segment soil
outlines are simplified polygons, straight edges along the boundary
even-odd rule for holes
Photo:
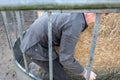
[[[16,71],[14,69],[14,65],[13,62],[14,64],[12,52],[9,47],[5,32],[2,19],[1,14],[0,13],[0,80],[16,80]]]
[[[0,14],[0,80],[17,80],[17,77],[15,67],[13,53],[9,46],[5,31],[2,17],[1,12]],[[36,17],[31,15],[33,15],[33,11],[24,11],[25,22],[25,26],[27,26],[31,24],[34,20],[35,18]],[[8,23],[9,23],[10,28],[12,28],[11,23],[11,17],[8,16],[10,16],[10,12],[7,12]]]

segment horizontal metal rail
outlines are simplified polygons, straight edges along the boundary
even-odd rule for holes
[[[80,10],[85,9],[117,9],[115,8],[119,9],[120,7],[120,0],[108,0],[110,1],[106,0],[0,0],[0,10],[34,10],[32,9],[36,10],[34,9],[39,10],[77,10],[82,9]]]

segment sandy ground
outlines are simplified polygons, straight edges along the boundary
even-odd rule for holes
[[[16,73],[14,69],[14,65],[13,62],[14,64],[12,52],[9,47],[6,36],[4,29],[4,27],[0,22],[0,80],[17,80],[16,77]],[[1,16],[0,18],[1,20]]]
[[[9,47],[9,46],[6,35],[4,27],[2,17],[0,12],[0,80],[17,80],[17,78],[15,68],[14,60],[12,51]],[[28,12],[24,12],[25,16],[25,26],[29,25],[34,21],[32,20],[30,19],[34,19],[34,18],[35,17],[31,15],[34,14],[30,11]],[[8,18],[9,24],[10,25],[11,25],[10,18],[11,17]],[[8,13],[10,12],[7,12],[7,17],[10,15]],[[30,17],[34,17],[32,18]]]

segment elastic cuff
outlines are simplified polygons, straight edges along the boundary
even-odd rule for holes
[[[80,75],[84,75],[87,71],[87,69],[85,67],[84,70]]]

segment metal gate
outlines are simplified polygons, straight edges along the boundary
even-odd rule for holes
[[[21,10],[43,10],[48,12],[49,19],[48,26],[49,24],[48,29],[49,53],[49,70],[50,80],[53,80],[53,74],[52,57],[52,31],[51,14],[53,12],[92,12],[97,14],[96,16],[96,20],[94,26],[93,36],[91,46],[90,55],[88,63],[88,70],[87,79],[85,80],[89,80],[90,74],[90,72],[92,68],[92,63],[94,56],[94,54],[96,43],[97,38],[98,34],[99,25],[101,13],[111,13],[116,12],[114,13],[120,12],[120,0],[99,0],[101,1],[95,0],[86,0],[82,1],[78,0],[58,0],[9,0],[0,0],[0,8],[3,18],[8,41],[11,49],[13,50],[15,61],[15,63],[17,67],[17,71],[20,76],[24,76],[23,80],[32,80],[30,79],[42,80],[35,77],[35,76],[29,73],[28,64],[25,54],[22,54],[19,47],[21,41],[23,37],[23,32],[22,28],[24,23],[24,16],[22,11],[18,11]],[[15,27],[14,28],[15,33],[16,37],[16,41],[14,42],[11,41],[11,40],[8,23],[7,21],[6,12],[4,11],[9,11],[7,10],[11,11],[11,13],[13,24],[15,24],[14,21],[15,23],[13,12],[14,9],[17,21],[19,36],[20,37],[17,37],[17,33]],[[21,66],[20,62],[23,57],[24,61],[24,64],[25,68],[22,66]]]

